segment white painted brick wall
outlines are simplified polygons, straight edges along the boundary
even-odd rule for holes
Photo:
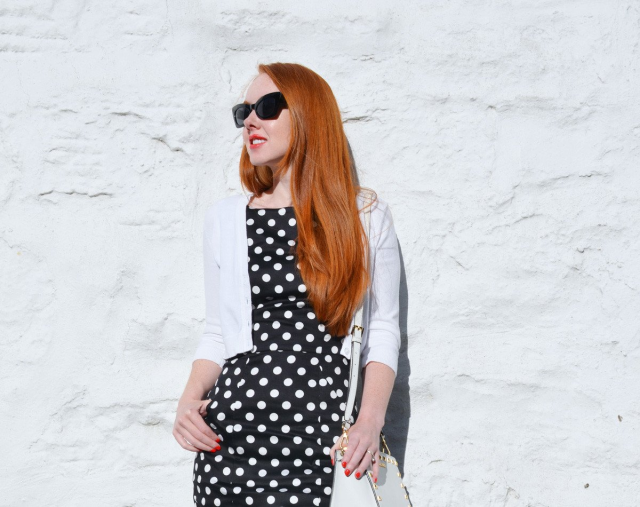
[[[362,179],[391,204],[403,256],[402,323],[405,345],[387,429],[392,451],[405,464],[407,484],[416,507],[578,507],[639,505],[640,256],[640,3],[636,0],[485,2],[280,2],[141,0],[127,2],[0,0],[0,425],[0,506],[191,506],[191,454],[179,447],[171,435],[175,411],[204,322],[201,243],[204,208],[215,200],[240,190],[237,167],[241,142],[230,113],[259,62],[290,61],[309,66],[328,80],[338,98]]]

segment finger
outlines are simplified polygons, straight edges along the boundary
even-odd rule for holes
[[[172,433],[174,437],[180,446],[187,450],[194,451],[198,451],[200,450],[194,447],[188,442],[186,440],[180,432],[174,427]]]
[[[368,458],[367,465],[367,469],[364,473],[368,473],[373,481],[376,482],[377,480],[377,475],[379,455],[379,449],[375,447],[371,447],[367,453],[366,457]]]
[[[213,438],[203,432],[202,428],[198,429],[198,423],[207,426],[199,414],[197,416],[201,421],[195,420],[195,425],[193,420],[190,416],[194,415],[192,411],[190,414],[186,414],[186,417],[182,418],[180,422],[180,426],[181,432],[192,444],[200,449],[209,451],[221,448],[217,441],[219,437]]]
[[[368,448],[370,449],[365,449],[365,451],[361,461],[357,466],[354,472],[356,479],[362,478],[373,465],[372,458],[372,452],[375,456],[376,454],[374,451],[375,448]]]
[[[182,428],[178,433],[177,439],[181,446],[186,449],[198,452],[205,450],[210,451],[210,449],[206,449],[202,447],[198,447],[203,445],[192,435],[187,431]]]
[[[379,458],[376,458],[375,463],[373,463],[372,470],[372,478],[375,484],[378,480],[379,470]]]
[[[207,442],[213,441],[215,444],[219,444],[222,439],[212,428],[204,419],[203,416],[191,414],[194,416],[189,419],[194,425],[197,429],[195,432],[196,436],[200,437],[200,432],[202,435],[201,439],[206,439]]]
[[[355,452],[360,442],[360,438],[357,434],[353,433],[354,434],[349,434],[348,439],[346,442],[346,449],[343,456],[342,463],[343,468],[347,468],[347,465],[350,464],[351,459]]]
[[[176,432],[174,432],[174,437],[181,447],[182,447],[187,450],[195,452],[200,452],[201,450],[191,445],[180,433]]]
[[[335,443],[330,449],[329,454],[332,465],[336,464],[335,463],[334,458],[335,460],[335,454],[336,448]]]
[[[185,412],[184,417],[181,421],[185,424],[188,424],[187,421],[191,422],[195,426],[199,429],[198,430],[214,440],[218,441],[219,437],[212,429],[212,425],[211,427],[200,413],[198,408],[197,414],[195,410],[189,409]]]
[[[339,448],[340,450],[340,445],[341,437],[336,437],[338,438],[334,439],[334,443],[332,447],[330,449],[329,453],[331,460],[332,465],[336,464],[335,463],[336,456],[336,452]]]
[[[352,446],[349,446],[348,452],[351,451],[351,456],[348,458],[346,458],[345,473],[348,477],[349,476],[359,470],[361,476],[363,471],[362,468],[363,459],[363,455],[366,453],[367,445],[362,443],[358,443],[354,450]]]
[[[200,415],[205,415],[207,411],[207,406],[214,400],[206,399],[204,401],[203,399],[199,407],[199,411]]]

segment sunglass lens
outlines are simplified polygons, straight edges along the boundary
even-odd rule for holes
[[[242,104],[235,108],[234,109],[234,118],[236,126],[240,127],[244,126],[244,121],[250,113],[250,109],[248,105]]]
[[[256,112],[259,117],[263,119],[267,119],[273,117],[277,112],[277,101],[276,97],[272,96],[265,96],[256,107]]]

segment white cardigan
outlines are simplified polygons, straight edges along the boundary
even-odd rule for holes
[[[204,277],[206,308],[205,326],[193,359],[207,359],[215,362],[222,367],[227,359],[253,348],[252,333],[252,312],[251,291],[248,267],[248,246],[246,230],[246,207],[252,195],[242,193],[223,198],[208,207],[205,214],[203,242]],[[372,282],[364,300],[363,315],[363,336],[361,352],[361,363],[363,367],[370,361],[383,362],[396,372],[400,345],[399,312],[399,298],[400,266],[399,249],[391,212],[387,204],[378,197],[371,209],[370,238],[369,242],[373,273]],[[342,339],[341,353],[349,359],[351,354],[351,334]],[[364,208],[363,196],[358,194],[358,209]],[[360,211],[360,216],[364,226],[364,214]],[[351,329],[356,319],[352,318]]]

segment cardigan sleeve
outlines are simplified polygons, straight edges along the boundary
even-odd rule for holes
[[[225,348],[222,336],[220,318],[220,306],[219,302],[220,292],[220,266],[215,254],[219,245],[219,225],[214,204],[206,210],[204,222],[203,245],[203,257],[205,300],[205,326],[195,353],[192,360],[207,359],[223,366],[225,362]]]
[[[379,203],[383,205],[378,210],[383,217],[379,220],[375,220],[380,224],[372,232],[376,235],[370,239],[375,244],[375,252],[370,297],[368,339],[361,352],[361,364],[365,366],[369,362],[374,361],[386,364],[397,374],[398,359],[401,342],[401,336],[399,324],[399,290],[401,270],[399,248],[392,215],[390,209],[386,203]]]

